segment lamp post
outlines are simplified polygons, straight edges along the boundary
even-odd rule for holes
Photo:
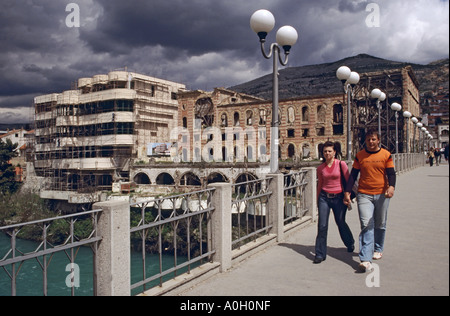
[[[423,138],[423,144],[422,146],[424,152],[425,150],[425,143],[426,133],[427,129],[424,127],[421,128],[423,135],[422,134]]]
[[[278,90],[278,62],[285,67],[288,62],[288,57],[291,47],[298,41],[298,33],[292,26],[284,26],[279,29],[276,35],[276,43],[271,44],[269,53],[266,53],[264,45],[268,34],[275,27],[275,19],[272,13],[267,10],[258,10],[251,16],[250,25],[254,32],[259,36],[262,55],[267,59],[273,58],[273,93],[271,137],[271,147],[270,170],[271,173],[278,173],[278,150],[279,144],[278,131],[279,127],[278,102],[279,95]],[[283,48],[285,56],[284,61],[280,54],[282,48]]]
[[[371,97],[375,99],[377,99],[376,102],[377,107],[378,111],[378,132],[381,139],[381,102],[382,102],[386,99],[386,95],[385,93],[378,89],[373,89],[371,93]]]
[[[406,153],[410,153],[409,134],[409,120],[412,116],[412,114],[408,111],[404,111],[403,113],[403,117],[406,118]]]
[[[421,130],[423,126],[423,123],[420,122],[416,124],[416,125],[418,129],[419,136],[418,145],[418,152],[421,153],[424,151],[421,148]]]
[[[430,136],[431,136],[429,131],[428,130],[425,132],[427,141],[426,143],[427,145],[427,151],[431,150],[430,149]]]
[[[416,153],[416,143],[415,139],[416,135],[416,128],[415,128],[417,123],[419,122],[417,118],[416,117],[412,117],[411,121],[412,121],[414,125],[413,140],[413,152]]]
[[[398,154],[399,153],[398,148],[398,110],[399,112],[402,108],[403,107],[399,104],[395,102],[391,104],[391,109],[395,111],[396,129],[396,154]]]
[[[353,96],[353,90],[356,84],[359,82],[360,78],[359,74],[356,72],[352,72],[349,67],[345,66],[341,66],[336,73],[337,78],[343,83],[344,92],[346,93],[347,97],[347,161],[351,161],[352,157],[352,147],[351,126],[351,99]]]

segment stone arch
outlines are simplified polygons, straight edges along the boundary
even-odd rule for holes
[[[142,172],[138,172],[134,177],[133,180],[136,184],[141,185],[151,184],[150,178],[149,177],[146,173]]]
[[[239,183],[256,180],[259,178],[257,176],[249,172],[245,172],[240,174],[236,177],[235,183]]]
[[[243,185],[239,185],[234,188],[235,193],[243,193],[241,194],[250,193],[255,193],[259,191],[262,185],[258,182],[254,182],[249,184],[244,184],[244,183],[255,180],[258,180],[258,177],[253,174],[249,172],[244,172],[239,175],[236,179],[235,184],[242,184]]]
[[[219,172],[212,172],[207,178],[207,182],[208,184],[213,183],[218,183],[222,182],[227,183],[229,182],[229,179],[223,174]]]
[[[181,176],[180,179],[180,185],[183,186],[201,186],[201,181],[199,177],[195,174],[192,172],[187,172]]]
[[[175,183],[174,179],[170,174],[163,172],[158,175],[156,179],[156,184],[161,185],[174,185]]]

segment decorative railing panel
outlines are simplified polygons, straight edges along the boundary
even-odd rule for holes
[[[190,272],[191,267],[197,265],[203,260],[209,260],[214,251],[211,246],[211,213],[214,209],[211,205],[211,196],[213,189],[198,191],[169,197],[147,200],[131,205],[131,237],[132,249],[140,251],[141,271],[139,281],[132,283],[131,290],[138,289],[144,291],[158,284],[161,286],[164,280],[176,276],[186,271]],[[155,264],[159,266],[158,271],[151,272],[148,267]],[[168,264],[167,259],[173,262]],[[157,256],[149,256],[150,253]],[[132,275],[133,279],[137,278]]]
[[[268,220],[270,211],[268,207],[269,196],[273,193],[268,190],[270,182],[273,178],[266,178],[261,180],[256,180],[239,183],[232,185],[232,241],[233,249],[238,248],[251,240],[255,240],[260,236],[268,233],[271,227]]]
[[[96,295],[95,280],[96,274],[97,260],[96,256],[98,244],[102,239],[97,233],[97,227],[98,217],[101,210],[90,211],[24,223],[0,227],[0,234],[5,234],[9,240],[10,246],[2,253],[0,253],[0,272],[10,280],[11,288],[11,295],[14,296],[21,294],[17,287],[17,282],[23,276],[20,274],[28,274],[32,271],[22,271],[25,262],[35,260],[37,262],[42,274],[42,295],[48,296],[50,265],[56,253],[64,253],[67,258],[67,277],[62,278],[68,288],[70,288],[71,295],[75,296],[80,271],[76,270],[77,262],[77,255],[81,247],[89,246],[92,250],[93,256],[93,275],[91,276],[93,280],[93,295]],[[21,236],[25,236],[36,241],[37,247],[30,251],[21,246]]]

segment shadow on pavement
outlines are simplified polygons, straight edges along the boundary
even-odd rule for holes
[[[354,252],[352,253],[348,253],[345,247],[336,248],[338,247],[327,247],[327,256],[335,258],[335,259],[347,264],[355,270],[355,272],[359,272],[358,265],[359,267],[359,262],[358,253]],[[310,245],[305,245],[286,243],[280,243],[279,246],[285,247],[293,250],[312,262],[313,262],[315,255],[315,247]],[[356,257],[356,259],[353,258]]]

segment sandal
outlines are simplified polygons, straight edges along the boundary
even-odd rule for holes
[[[376,260],[380,260],[382,257],[382,253],[380,252],[374,252],[373,259]]]

